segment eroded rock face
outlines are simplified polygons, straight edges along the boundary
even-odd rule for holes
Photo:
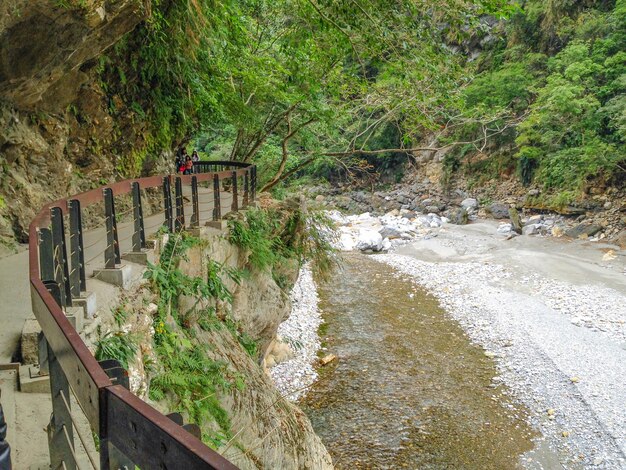
[[[150,0],[9,0],[0,2],[0,244],[27,241],[28,224],[41,207],[53,200],[90,189],[96,181],[102,184],[118,178],[119,157],[143,146],[141,125],[134,123],[121,106],[115,123],[109,107],[109,99],[100,87],[96,61],[108,48],[120,40],[148,15]]]
[[[248,253],[229,243],[220,231],[203,228],[201,237],[207,244],[189,249],[186,253],[186,259],[180,262],[179,267],[185,274],[206,278],[209,261],[217,262],[229,268],[246,269],[251,273],[238,285],[222,276],[225,284],[233,294],[234,301],[231,309],[225,304],[218,308],[218,316],[221,309],[228,309],[244,331],[259,343],[260,357],[251,357],[226,328],[204,331],[198,328],[196,340],[208,346],[207,353],[212,359],[227,364],[230,375],[243,377],[245,387],[233,387],[220,393],[219,400],[221,405],[227,412],[231,425],[231,434],[236,437],[232,444],[225,444],[216,450],[242,469],[292,469],[329,470],[333,468],[331,458],[320,439],[315,433],[308,418],[297,406],[281,396],[259,362],[275,343],[278,326],[290,314],[291,303],[287,294],[277,285],[269,271],[259,271],[248,264]],[[180,296],[179,306],[183,311],[192,307],[193,302]],[[205,423],[207,431],[219,431],[215,423]],[[273,355],[277,356],[277,350],[273,347]],[[292,269],[297,273],[297,263]],[[165,413],[172,410],[160,409]],[[174,323],[171,328],[178,329]]]
[[[59,6],[52,0],[14,0],[0,3],[0,97],[20,110],[57,112],[75,99],[80,88],[88,79],[87,75],[80,71],[80,66],[89,60],[94,59],[136,26],[146,15],[143,0],[121,0],[117,1],[89,0],[81,2],[80,6],[74,6],[72,1],[68,1],[68,7]]]

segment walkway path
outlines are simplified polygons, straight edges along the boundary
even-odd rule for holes
[[[8,431],[7,441],[11,444],[14,469],[45,469],[49,467],[48,447],[45,429],[51,415],[51,402],[49,393],[22,393],[17,390],[17,373],[13,371],[0,371],[0,390],[2,390],[2,403],[7,415]],[[11,363],[18,350],[23,325],[26,320],[34,317],[31,307],[30,288],[28,269],[28,250],[24,250],[16,254],[0,258],[0,365]],[[102,226],[85,233],[84,238],[87,285],[87,291],[97,292],[98,309],[105,311],[117,300],[119,288],[91,278],[93,268],[103,267],[103,254],[106,243],[106,234]],[[202,223],[211,220],[213,208],[212,189],[199,187],[199,203],[200,219]],[[127,219],[133,215],[127,214],[123,221],[118,223],[118,229],[121,253],[130,251],[133,223]],[[155,233],[163,223],[163,212],[156,212],[145,218],[146,236]],[[184,186],[186,224],[189,224],[192,211],[190,187]],[[232,194],[222,191],[221,198],[222,215],[229,212],[232,202]],[[134,264],[134,273],[140,273],[143,267]],[[148,210],[144,199],[144,213]],[[132,264],[124,260],[124,264]]]

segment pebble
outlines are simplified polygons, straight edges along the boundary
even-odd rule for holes
[[[306,263],[300,270],[298,279],[291,292],[290,297],[292,304],[292,310],[288,319],[279,325],[277,334],[287,343],[298,346],[293,347],[294,357],[271,368],[270,375],[280,393],[288,399],[294,401],[301,397],[317,378],[317,373],[314,366],[317,361],[317,353],[321,346],[318,330],[323,321],[318,305],[319,301],[310,266]]]

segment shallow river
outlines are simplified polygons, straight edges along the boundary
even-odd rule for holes
[[[320,285],[321,306],[326,323],[321,332],[324,346],[339,359],[320,369],[320,379],[300,403],[332,455],[336,468],[345,469],[363,468],[390,469],[402,468],[441,469],[519,469],[520,456],[531,449],[533,432],[523,419],[525,411],[508,399],[505,388],[492,380],[497,374],[494,361],[479,347],[472,344],[459,326],[445,314],[434,299],[388,266],[374,261],[363,255],[346,256],[343,269],[336,272],[330,282]]]

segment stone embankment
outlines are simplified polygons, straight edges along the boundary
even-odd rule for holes
[[[515,209],[526,222],[524,230],[519,226],[519,232],[528,235],[565,235],[573,238],[586,237],[596,240],[610,240],[626,248],[626,191],[609,188],[606,194],[592,196],[576,207],[566,206],[558,213],[540,209],[536,201],[541,194],[540,189],[530,189],[519,195],[521,189],[504,183],[494,185],[492,194],[485,188],[469,191],[461,189],[443,191],[438,183],[433,183],[427,178],[421,181],[413,181],[397,185],[392,189],[376,191],[355,190],[348,187],[333,188],[319,187],[308,188],[308,193],[322,208],[337,209],[350,214],[369,213],[376,216],[381,216],[392,211],[401,211],[401,216],[408,219],[414,219],[424,215],[436,216],[457,224],[464,224],[478,218],[491,218],[508,222],[511,207]],[[516,235],[515,227],[500,227],[500,233]]]

